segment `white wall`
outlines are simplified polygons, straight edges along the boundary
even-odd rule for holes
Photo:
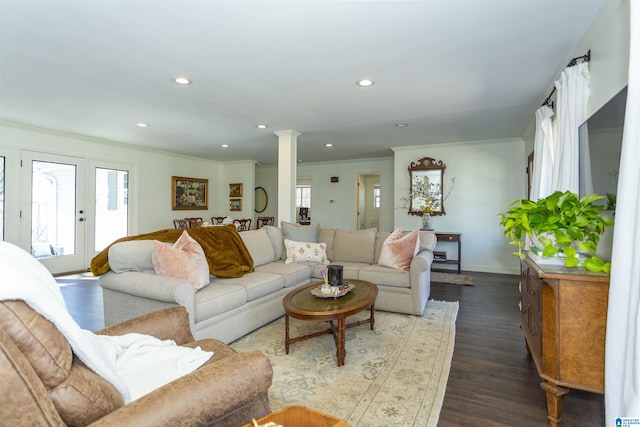
[[[511,254],[513,251],[503,233],[497,214],[508,209],[511,202],[524,197],[526,184],[524,153],[524,141],[520,138],[505,139],[410,147],[395,148],[394,170],[395,190],[395,227],[414,229],[420,227],[420,217],[408,215],[402,199],[409,194],[409,177],[407,169],[411,163],[427,156],[442,161],[446,166],[444,181],[446,193],[451,185],[451,178],[455,177],[454,187],[444,204],[446,215],[432,217],[432,225],[436,231],[453,231],[462,233],[462,270],[515,274],[519,274],[519,260]],[[448,251],[449,258],[455,258],[457,247],[449,244],[437,248]]]
[[[311,178],[312,190],[311,216],[314,223],[319,223],[324,226],[351,229],[356,229],[356,213],[358,197],[356,186],[356,175],[376,174],[380,175],[381,195],[381,207],[379,211],[380,231],[393,231],[393,159],[389,158],[380,159],[365,159],[361,160],[319,163],[305,163],[297,165],[297,176]],[[262,186],[267,190],[269,201],[265,216],[277,216],[277,167],[261,166],[256,169],[256,185]],[[332,184],[329,179],[336,175],[340,181]]]
[[[217,162],[162,152],[136,148],[113,142],[82,137],[0,122],[0,155],[6,156],[6,197],[5,240],[19,245],[19,216],[21,177],[19,164],[21,150],[27,150],[123,163],[131,165],[135,177],[132,176],[130,193],[137,208],[132,234],[136,234],[173,227],[172,220],[179,217],[198,216],[208,219],[212,216],[230,215],[229,208],[229,183],[240,182],[244,183],[243,212],[232,212],[237,217],[252,216],[254,200],[254,166],[252,161],[221,164]],[[171,176],[184,176],[209,180],[209,210],[171,210]]]
[[[590,74],[590,99],[588,116],[595,112],[622,89],[628,82],[629,50],[630,25],[629,20],[629,0],[611,0],[605,2],[579,43],[572,53],[571,57],[567,58],[567,62],[573,57],[581,56],[591,49],[591,59],[589,64]],[[526,142],[526,153],[532,153],[534,144],[535,111],[531,111],[531,123],[523,136]],[[549,82],[549,92],[553,87],[553,82]],[[562,68],[567,63],[558,65]]]

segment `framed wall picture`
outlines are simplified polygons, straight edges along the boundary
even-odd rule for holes
[[[232,211],[242,211],[242,199],[230,199],[230,206],[229,210]]]
[[[233,184],[229,184],[230,189],[229,193],[229,197],[233,197],[234,198],[243,196],[243,184],[241,183],[231,183]]]
[[[172,176],[172,210],[208,210],[208,179],[202,179],[182,177]]]

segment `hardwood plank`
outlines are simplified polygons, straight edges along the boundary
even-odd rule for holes
[[[541,381],[531,357],[527,353],[522,332],[519,325],[520,318],[518,285],[520,276],[472,272],[467,273],[476,275],[476,284],[472,287],[432,283],[430,298],[445,301],[459,301],[460,307],[456,325],[456,342],[449,379],[438,426],[522,426],[548,426],[545,394],[539,385]],[[563,427],[578,426],[604,426],[604,396],[573,389],[564,399]]]

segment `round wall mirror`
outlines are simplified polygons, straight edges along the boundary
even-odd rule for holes
[[[256,213],[261,213],[265,211],[267,207],[268,203],[268,196],[266,190],[261,186],[255,188],[255,209],[254,209]]]

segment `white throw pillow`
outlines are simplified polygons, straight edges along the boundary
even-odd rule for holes
[[[326,254],[326,249],[327,245],[323,242],[319,243],[311,242],[301,242],[285,239],[284,241],[287,254],[285,262],[287,264],[302,262],[313,262],[325,264],[330,264]]]

